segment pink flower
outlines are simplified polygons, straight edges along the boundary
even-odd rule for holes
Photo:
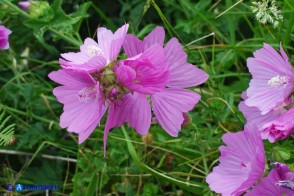
[[[279,139],[284,139],[291,135],[292,134],[294,134],[294,120],[293,122],[294,116],[294,109],[293,107],[289,109],[289,110],[282,114],[277,118],[263,125],[261,132],[261,133],[263,137],[268,139],[271,142],[275,142]]]
[[[30,1],[22,1],[17,4],[23,9],[23,10],[27,12],[28,11],[28,7],[32,4],[31,3]]]
[[[218,149],[220,149],[221,155],[219,159],[220,163],[218,166],[214,167],[213,172],[207,176],[206,181],[209,185],[210,189],[225,196],[240,195],[248,189],[262,176],[265,166],[265,154],[264,150],[263,143],[258,132],[254,126],[251,127],[247,126],[244,131],[242,131],[235,133],[227,133],[221,138],[227,146],[222,146]]]
[[[89,38],[85,39],[84,44],[80,48],[80,52],[75,53],[73,52],[61,54],[64,59],[60,59],[60,63],[63,68],[69,68],[73,69],[84,70],[91,73],[100,70],[116,59],[120,51],[126,35],[128,28],[128,24],[125,24],[114,33],[114,34],[109,30],[105,28],[101,27],[97,30],[98,43],[93,40],[94,39]]]
[[[165,61],[164,50],[162,47],[157,44],[154,44],[145,51],[139,54],[134,57],[127,59],[121,62],[121,63],[115,71],[117,75],[119,82],[130,90],[144,94],[153,94],[157,92],[163,91],[168,81],[170,75]]]
[[[121,83],[134,92],[134,95],[128,95],[128,100],[119,104],[115,103],[110,104],[110,109],[104,133],[104,143],[105,147],[108,134],[110,129],[116,126],[120,126],[124,122],[128,122],[130,126],[136,129],[138,133],[145,135],[149,129],[151,121],[151,108],[148,101],[149,95],[152,102],[152,108],[157,120],[166,131],[173,137],[177,137],[184,119],[182,113],[187,112],[193,109],[195,105],[200,99],[200,95],[192,91],[184,89],[190,87],[201,84],[207,80],[208,76],[205,72],[191,64],[187,63],[187,55],[176,38],[171,39],[163,49],[164,35],[164,31],[162,27],[157,27],[141,41],[132,35],[127,35],[124,45],[125,52],[129,58],[122,63],[116,70],[117,76]],[[131,116],[127,118],[121,116],[117,116],[116,113],[127,113]]]
[[[293,196],[294,194],[294,173],[292,173],[290,169],[285,164],[279,163],[275,163],[276,168],[272,169],[268,176],[262,179],[263,180],[245,195],[248,196],[266,195],[271,196],[283,196],[281,195],[289,196]]]
[[[261,135],[262,139],[267,139],[272,143],[278,140],[279,139],[284,139],[288,137],[290,135],[294,133],[294,122],[293,124],[292,120],[294,117],[294,108],[289,109],[288,111],[284,108],[283,107],[277,108],[274,110],[272,110],[267,113],[263,115],[261,113],[256,107],[250,107],[245,104],[243,100],[238,106],[240,110],[243,114],[247,121],[246,126],[249,124],[252,124],[257,127]],[[242,95],[243,99],[247,99],[246,93]],[[290,100],[286,102],[292,102]]]
[[[294,75],[291,64],[290,64],[287,56],[281,45],[280,50],[281,55],[277,52],[268,44],[264,44],[264,47],[254,52],[254,58],[249,58],[247,61],[247,65],[249,70],[252,75],[249,88],[247,90],[247,94],[248,98],[245,100],[245,104],[251,107],[256,107],[260,110],[262,115],[267,113],[283,104],[285,102],[287,102],[293,91],[294,83]]]
[[[2,25],[0,25],[0,49],[8,49],[9,47],[9,43],[8,39],[10,34],[11,34],[11,31],[4,26]]]
[[[100,86],[98,81],[94,80],[94,78],[85,71],[81,70],[62,69],[62,70],[52,72],[49,74],[49,78],[54,81],[62,85],[63,86],[56,87],[53,92],[59,102],[64,104],[63,113],[60,118],[60,126],[63,128],[67,128],[68,131],[73,132],[79,134],[79,143],[81,143],[88,138],[95,128],[99,123],[107,107],[102,103],[102,94]]]

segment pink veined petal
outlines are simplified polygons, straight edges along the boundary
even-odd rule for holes
[[[62,57],[66,60],[67,60],[70,65],[80,65],[88,61],[91,57],[82,52],[68,52],[70,53],[65,53],[61,54]]]
[[[165,131],[166,130],[172,137],[177,137],[179,132],[181,128],[181,125],[184,119],[182,113],[192,110],[195,105],[200,99],[200,95],[194,92],[188,90],[182,89],[172,89],[168,88],[163,91],[155,94],[151,96],[152,102],[153,107],[155,115],[158,121]]]
[[[98,43],[100,48],[101,48],[103,52],[103,55],[108,61],[109,59],[110,54],[109,54],[111,42],[113,37],[113,33],[109,30],[103,27],[99,27],[97,30]]]
[[[159,26],[155,28],[144,38],[143,43],[143,49],[144,51],[148,49],[150,47],[155,44],[157,44],[161,46],[163,46],[164,42],[165,35],[165,31],[164,31],[163,27],[159,27]]]
[[[125,53],[126,53],[129,58],[133,57],[143,52],[143,42],[136,37],[136,36],[129,34],[127,34],[123,45]]]
[[[79,135],[78,140],[79,144],[83,143],[91,134],[95,129],[97,125],[95,121],[93,121],[93,122],[89,127],[88,129],[84,131],[79,133]],[[101,106],[103,107],[102,110],[102,114],[100,119],[98,120],[100,121],[104,114],[107,109],[107,106]]]
[[[89,53],[89,47],[93,46],[99,48],[99,47],[98,43],[91,38],[86,38],[83,45],[80,46],[80,49],[82,53],[87,54]]]
[[[69,86],[76,89],[81,89],[84,87],[90,87],[95,85],[95,81],[87,72],[80,70],[81,71],[76,70],[62,69],[60,70],[51,72],[48,76],[50,79],[60,84],[65,86]]]
[[[102,69],[107,65],[106,59],[102,56],[95,56],[93,57],[88,61],[79,67],[81,67],[85,70],[91,73],[94,72],[100,71]]]
[[[164,49],[165,52],[166,62],[171,73],[170,79],[168,83],[169,88],[170,87],[181,88],[186,88],[194,86],[196,86],[203,83],[208,79],[208,75],[202,70],[191,64],[187,63],[187,55],[183,50],[182,46],[181,45],[176,38],[172,38],[166,45]]]
[[[282,72],[284,72],[288,69],[288,65],[284,63],[286,62],[285,61],[279,53],[272,47],[268,44],[264,44],[262,48],[258,50],[253,53],[255,58],[259,60],[262,60],[271,66],[277,69]]]
[[[95,72],[100,70],[106,66],[106,59],[102,56],[97,56],[89,57],[87,60],[86,57],[84,54],[85,58],[83,61],[79,61],[77,64],[78,61],[74,62],[67,61],[63,59],[61,59],[60,57],[59,62],[62,68],[66,69],[83,70],[89,73]],[[77,54],[75,53],[65,53],[68,55],[65,57],[73,56],[72,58]],[[83,56],[83,53],[81,53],[82,55],[76,55],[79,56]],[[75,60],[79,60],[78,58]],[[63,56],[64,58],[64,53]]]
[[[83,132],[94,123],[96,127],[100,123],[100,119],[102,118],[102,98],[101,91],[98,84],[97,84],[96,88],[97,90],[97,94],[95,100],[91,99],[91,100],[85,102],[81,102],[78,98],[77,95],[78,92],[72,94],[73,90],[67,91],[65,91],[64,94],[68,93],[67,97],[72,97],[69,99],[66,100],[71,102],[65,102],[64,105],[63,111],[64,109],[64,111],[60,118],[60,124],[62,128],[68,127],[68,131],[78,133]]]
[[[137,93],[132,94],[126,94],[123,100],[125,102],[124,106],[125,106],[124,110],[128,115],[126,116],[126,120],[129,124],[132,127],[141,135],[146,135],[150,127],[151,121],[151,109],[148,101],[145,95]]]
[[[115,60],[119,54],[122,46],[124,42],[128,29],[129,25],[127,24],[125,24],[114,33],[114,36],[111,42],[110,48],[109,51],[109,58],[108,56],[109,61]]]
[[[116,126],[123,126],[121,125],[125,122],[126,114],[123,109],[124,105],[124,102],[120,101],[115,101],[117,102],[112,102],[109,104],[109,108],[108,115],[104,131],[104,137],[103,141],[104,145],[104,157],[106,154],[106,147],[108,136],[110,129],[111,129]]]
[[[128,24],[126,24],[119,28],[114,34],[109,30],[107,29],[102,27],[98,28],[97,32],[98,40],[99,47],[102,48],[103,54],[104,52],[104,57],[110,62],[116,59],[124,42],[125,37],[128,29]]]
[[[286,87],[286,89],[275,89],[273,90],[269,89],[260,93],[256,94],[253,95],[245,100],[245,104],[251,107],[258,107],[259,111],[260,110],[262,115],[263,115],[269,112],[273,109],[281,105],[284,101],[288,100],[288,97],[282,96],[283,97],[279,96],[285,94],[290,94],[292,89],[290,87]]]
[[[66,86],[59,86],[53,89],[53,93],[56,97],[58,101],[59,102],[64,104],[69,103],[71,103],[77,100],[76,94],[77,96],[80,90],[79,88],[74,88]]]
[[[123,97],[122,101],[112,102],[110,105],[108,116],[104,132],[104,155],[106,152],[106,148],[107,140],[110,129],[116,126],[121,126],[124,122],[128,122],[130,126],[136,129],[139,134],[144,135],[148,132],[151,122],[151,109],[148,101],[146,97],[147,96],[137,93],[132,94],[128,94]]]

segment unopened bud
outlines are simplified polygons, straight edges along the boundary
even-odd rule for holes
[[[31,4],[31,2],[29,1],[22,1],[17,4],[25,11],[28,12],[28,8]]]
[[[102,74],[102,83],[105,87],[106,86],[112,85],[116,83],[116,78],[117,78],[115,73],[111,70],[109,69],[105,69],[105,70]]]
[[[30,15],[33,19],[36,19],[44,21],[50,21],[53,17],[53,11],[48,2],[44,1],[35,1],[31,3],[32,4],[28,6],[28,10]]]

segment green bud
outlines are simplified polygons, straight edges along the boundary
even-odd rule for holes
[[[112,85],[116,83],[116,75],[112,70],[108,69],[107,69],[103,72],[102,77],[102,84],[106,86]]]
[[[54,14],[53,11],[48,2],[44,1],[33,1],[29,7],[28,5],[28,10],[31,17],[34,19],[40,20],[46,22],[50,21],[53,17]]]
[[[286,149],[278,147],[274,147],[271,152],[271,161],[274,162],[282,162],[282,163],[291,158],[291,153]]]

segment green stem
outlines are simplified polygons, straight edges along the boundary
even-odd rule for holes
[[[184,181],[176,179],[163,173],[161,173],[148,166],[141,162],[139,157],[135,150],[135,149],[126,130],[124,126],[121,127],[121,128],[126,139],[128,150],[133,160],[138,167],[149,173],[158,178],[176,185],[188,190],[195,192],[195,188],[205,187],[206,186],[201,183],[192,183],[188,181]]]

